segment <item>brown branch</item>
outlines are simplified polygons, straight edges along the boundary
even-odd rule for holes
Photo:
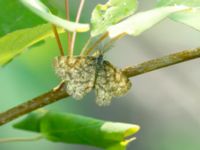
[[[0,113],[0,125],[6,124],[12,120],[17,118],[32,111],[52,103],[57,101],[63,98],[70,96],[65,92],[64,88],[64,84],[61,84],[58,88],[54,89],[31,100],[17,106],[6,111],[2,113]],[[156,59],[150,60],[134,66],[130,67],[128,67],[122,70],[124,74],[128,76],[129,78],[155,70],[172,65],[183,62],[200,57],[200,47],[196,49],[186,50],[181,52],[175,53],[161,57]]]
[[[198,58],[200,57],[200,48],[195,48],[197,49],[186,50],[179,52],[168,55],[158,58],[147,61],[134,66],[125,68],[122,70],[125,75],[130,78],[131,77],[133,77],[142,74],[152,71],[169,66],[183,62],[193,59]]]
[[[32,111],[42,107],[46,105],[48,105],[59,100],[63,98],[68,97],[68,95],[65,91],[64,88],[64,84],[61,84],[58,88],[54,89],[53,89],[50,91],[24,103],[10,109],[2,113],[0,113],[0,125],[2,125],[13,120],[14,119],[19,117]]]

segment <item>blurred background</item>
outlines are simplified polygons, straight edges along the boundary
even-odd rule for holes
[[[124,122],[137,124],[141,126],[141,130],[137,134],[137,140],[133,142],[128,146],[128,150],[199,150],[200,146],[200,84],[199,80],[200,74],[200,60],[197,59],[148,73],[132,78],[133,87],[126,96],[120,98],[116,98],[109,107],[98,107],[95,103],[94,92],[87,95],[82,101],[78,101],[68,98],[55,103],[45,108],[55,111],[74,113],[111,121]],[[44,44],[35,46],[29,49],[5,67],[0,69],[0,112],[26,101],[43,93],[49,90],[58,84],[59,80],[55,75],[52,65],[52,59],[59,54],[55,39],[48,38]],[[130,66],[147,60],[186,49],[199,47],[200,33],[184,25],[169,20],[165,20],[137,37],[126,37],[117,42],[113,48],[106,54],[105,58],[110,61],[116,66],[122,68],[126,66]],[[0,144],[0,150],[11,150],[16,149],[25,150],[27,149],[32,150],[36,149],[41,150],[45,149],[52,150],[98,150],[97,148],[79,145],[71,145],[51,142],[44,140],[34,142],[28,142]],[[30,137],[36,134],[13,129],[12,125],[16,120],[0,128],[0,138],[15,137]],[[87,0],[83,11],[82,22],[88,22],[92,10],[97,3],[104,3],[106,0]],[[139,11],[151,9],[155,4],[155,0],[139,0]],[[77,53],[85,42],[88,35],[83,34],[79,34],[76,47]],[[64,10],[63,1],[50,0],[51,5],[55,5],[59,8],[61,17]],[[70,9],[73,19],[77,8],[78,1],[70,1]],[[66,35],[62,35],[62,43],[66,48]]]

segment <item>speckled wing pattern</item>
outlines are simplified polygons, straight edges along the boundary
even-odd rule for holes
[[[115,97],[124,95],[130,88],[131,87],[131,83],[127,77],[119,70],[116,69],[112,64],[107,61],[104,61],[100,59],[97,59],[100,57],[88,56],[78,56],[74,57],[64,56],[60,56],[55,58],[54,65],[56,73],[66,84],[66,92],[74,98],[76,99],[80,99],[82,98],[94,88],[95,88],[96,98],[96,103],[101,106],[110,104],[112,98]]]
[[[112,64],[107,61],[103,61],[102,65],[101,65],[97,71],[97,75],[95,84],[96,102],[97,104],[101,106],[105,105],[109,105],[113,97],[121,96],[125,94],[130,88],[131,87],[131,83],[129,79],[119,70],[116,69]]]
[[[95,80],[96,68],[96,58],[92,57],[86,57],[80,56],[74,57],[64,56],[60,56],[55,58],[54,65],[56,73],[66,84],[66,92],[74,98],[77,99],[81,99],[88,93],[93,89]]]

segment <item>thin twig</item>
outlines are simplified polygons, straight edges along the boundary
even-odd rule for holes
[[[104,50],[103,53],[106,53],[108,49],[112,44],[126,35],[127,34],[123,33],[119,35],[112,39],[107,43],[106,43],[102,49]]]
[[[71,50],[70,52],[71,44],[71,36],[70,32],[66,31],[67,32],[67,36],[68,50],[68,55],[71,55]],[[67,0],[65,0],[65,5],[66,15],[66,19],[69,20],[70,20],[69,6],[69,1]]]
[[[28,138],[24,138],[18,137],[20,138],[16,137],[18,138],[6,138],[0,139],[0,143],[16,142],[25,142],[32,141],[30,142],[35,141],[36,141],[40,140],[44,138],[42,135],[39,135],[39,136]]]
[[[57,29],[55,25],[52,25],[52,29],[54,33],[57,43],[58,46],[60,51],[61,56],[64,56],[64,51],[60,40],[59,35],[57,31]]]
[[[69,31],[65,31],[67,32],[67,48],[68,56],[70,54],[71,56],[71,50],[70,52],[71,46],[71,33]],[[66,15],[66,19],[69,20],[70,20],[69,7],[69,0],[65,0],[65,5]]]
[[[86,50],[88,47],[92,39],[91,35],[82,49],[80,55],[84,55]]]
[[[194,59],[200,57],[200,48],[196,48],[198,49],[192,49],[179,52],[168,55],[158,58],[147,61],[131,67],[128,67],[124,69],[122,69],[123,73],[128,77],[133,77],[139,75],[155,70],[172,65]],[[59,86],[59,88],[54,89],[31,100],[19,105],[4,112],[0,113],[0,125],[6,124],[12,120],[17,118],[32,111],[42,107],[46,105],[48,105],[61,99],[64,98],[68,97],[69,95],[65,92],[64,83]]]
[[[85,50],[84,55],[89,55],[92,50],[96,47],[97,47],[99,43],[101,43],[104,39],[108,37],[108,33],[107,32],[103,34],[91,47]]]
[[[85,1],[86,0],[81,0],[78,10],[76,17],[76,18],[75,22],[78,23],[80,19],[81,14]],[[73,32],[72,36],[71,47],[70,51],[72,52],[71,56],[73,56],[73,54],[75,43],[77,33],[75,32]]]

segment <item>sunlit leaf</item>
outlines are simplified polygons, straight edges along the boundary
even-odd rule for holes
[[[198,0],[186,0],[188,1],[180,0],[159,0],[158,3],[158,5],[159,7],[166,6],[183,5],[191,7],[191,9],[187,11],[176,13],[171,15],[170,18],[176,21],[183,23],[192,27],[198,30],[200,30],[200,1]]]
[[[20,0],[23,4],[36,14],[43,18],[45,20],[60,27],[62,27],[67,30],[69,31],[84,32],[88,31],[89,29],[89,25],[87,24],[82,24],[69,21],[68,21],[65,19],[63,19],[52,14],[50,11],[44,4],[39,1],[41,0]]]
[[[109,36],[112,38],[124,33],[131,35],[136,36],[140,34],[150,28],[154,25],[166,18],[168,16],[175,12],[186,10],[188,9],[188,7],[182,6],[169,6],[167,7],[162,7],[158,8],[143,12],[138,13],[130,17],[119,23],[108,28]]]
[[[25,51],[26,49],[27,48],[40,41],[48,37],[54,36],[53,31],[52,33],[52,28],[50,24],[43,24],[45,25],[41,25],[31,28],[30,28],[19,30],[13,32],[8,34],[0,39],[0,66],[4,65],[21,53]],[[58,28],[58,32],[60,33],[64,32],[64,29],[60,28]]]
[[[98,35],[106,31],[107,28],[112,25],[118,23],[118,22],[134,13],[137,8],[137,0],[109,0],[106,4],[102,5],[103,4],[98,4],[93,11],[91,20],[92,28],[91,35],[94,36]]]
[[[180,5],[184,5],[192,7],[196,7],[200,6],[200,1],[198,0],[157,0],[157,5],[160,6],[167,6]]]
[[[113,148],[117,148],[115,150],[121,150],[125,149],[127,145],[130,141],[132,135],[136,133],[139,129],[138,125],[123,123],[112,122],[100,120],[92,118],[76,115],[63,113],[49,112],[44,113],[36,112],[34,113],[18,123],[13,126],[16,128],[31,131],[39,132],[46,138],[51,141],[68,143],[81,144],[99,147],[101,148],[105,148],[109,150],[114,150]],[[34,129],[33,125],[37,126]],[[30,124],[32,124],[30,128]]]

